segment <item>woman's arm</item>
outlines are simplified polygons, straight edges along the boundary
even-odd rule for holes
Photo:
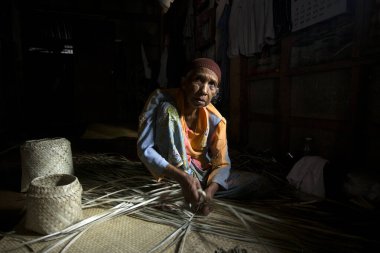
[[[210,154],[212,166],[210,176],[209,174],[207,185],[209,185],[214,182],[224,189],[228,189],[227,180],[230,174],[231,164],[228,152],[227,140],[226,129],[226,122],[223,120],[216,125],[215,130],[211,133],[210,150],[211,154]]]
[[[210,203],[214,196],[216,192],[222,188],[227,189],[228,187],[227,182],[226,182],[230,174],[231,162],[228,154],[228,150],[226,134],[226,123],[224,119],[217,124],[212,134],[210,145],[212,167],[211,170],[212,170],[209,176],[207,186],[205,190],[206,195],[206,199],[202,206],[201,211],[204,215],[208,215],[212,211],[212,207]]]
[[[155,144],[154,130],[155,128],[155,114],[158,106],[161,102],[165,100],[165,95],[159,90],[157,90],[152,93],[147,101],[141,114],[139,118],[139,130],[137,144],[137,153],[140,159],[148,169],[155,178],[159,179],[164,170],[169,164],[156,150],[154,146]]]

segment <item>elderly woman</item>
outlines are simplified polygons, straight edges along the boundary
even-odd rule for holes
[[[180,88],[164,90],[157,90],[150,96],[140,117],[139,134],[137,145],[139,157],[155,178],[160,179],[164,177],[173,179],[180,184],[185,201],[189,203],[193,210],[199,209],[206,216],[211,210],[208,204],[218,190],[224,190],[228,188],[227,180],[230,174],[230,159],[228,154],[226,134],[226,121],[212,104],[213,99],[218,95],[221,78],[221,72],[219,67],[213,60],[206,58],[199,58],[192,61],[181,83]],[[202,198],[204,202],[200,206]],[[205,192],[206,198],[202,196]]]

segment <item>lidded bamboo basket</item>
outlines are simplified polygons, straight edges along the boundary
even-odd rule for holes
[[[47,138],[43,139],[26,141],[20,148],[22,173],[21,186],[21,191],[25,193],[28,189],[30,183],[34,178],[54,174],[74,174],[73,162],[70,141],[65,138]]]
[[[83,214],[81,201],[82,191],[82,187],[79,181],[75,176],[67,174],[56,174],[39,177],[33,179],[27,192],[26,207],[26,213],[25,228],[32,231],[42,234],[49,234],[60,231],[81,219]]]

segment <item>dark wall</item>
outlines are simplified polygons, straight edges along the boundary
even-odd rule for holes
[[[79,136],[88,124],[97,122],[126,124],[137,129],[138,115],[149,92],[154,89],[160,55],[161,39],[161,10],[157,1],[121,1],[117,0],[107,1],[32,1],[14,1],[8,0],[1,3],[0,14],[0,76],[1,80],[0,91],[0,135],[5,136],[13,135],[21,138],[42,137],[61,135]],[[143,44],[152,74],[151,78],[145,78],[141,50]]]

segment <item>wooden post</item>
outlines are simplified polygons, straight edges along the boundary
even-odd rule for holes
[[[244,98],[242,92],[242,88],[245,87],[245,79],[246,67],[245,60],[242,56],[238,56],[230,59],[230,118],[228,123],[229,135],[229,142],[233,144],[241,144],[242,134],[241,119],[242,121],[242,110],[245,108],[242,108],[242,104],[244,104]]]

